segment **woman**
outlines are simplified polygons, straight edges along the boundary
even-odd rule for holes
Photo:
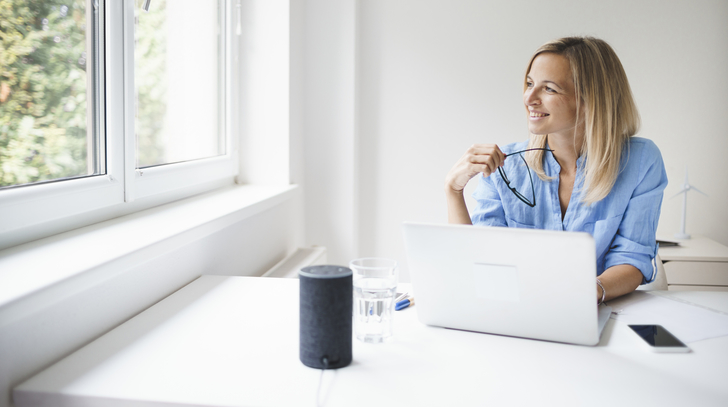
[[[634,136],[639,127],[639,117],[623,67],[612,48],[604,41],[589,37],[568,37],[546,43],[535,52],[529,63],[524,83],[524,102],[531,136],[527,142],[509,144],[502,149],[494,144],[477,144],[472,146],[455,165],[445,178],[449,223],[532,228],[588,232],[594,237],[597,251],[597,303],[634,291],[641,284],[653,280],[653,261],[657,249],[655,235],[667,177],[659,150],[652,141]],[[470,215],[464,201],[463,190],[468,180],[482,173],[474,196],[478,205]]]

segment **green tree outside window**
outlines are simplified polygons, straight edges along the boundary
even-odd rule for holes
[[[86,13],[84,0],[0,0],[0,187],[87,175],[87,117],[86,94],[87,86]]]

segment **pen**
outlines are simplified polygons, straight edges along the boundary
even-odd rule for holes
[[[398,295],[395,300],[395,303],[398,303],[407,297],[410,294],[405,292],[406,293],[397,293]]]
[[[396,303],[395,310],[398,311],[410,307],[408,306],[413,306],[415,303],[414,297],[411,297],[404,300],[400,301]]]

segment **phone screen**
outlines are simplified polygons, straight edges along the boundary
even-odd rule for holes
[[[668,331],[660,325],[629,325],[629,327],[650,345],[656,347],[685,347],[687,346],[675,337]]]

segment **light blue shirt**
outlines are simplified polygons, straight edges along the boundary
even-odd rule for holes
[[[481,175],[479,184],[473,195],[478,205],[471,214],[472,224],[483,226],[500,226],[586,232],[592,235],[596,244],[597,276],[614,265],[628,264],[638,268],[644,276],[643,284],[654,279],[652,261],[657,252],[656,233],[664,190],[668,181],[660,151],[651,140],[631,136],[629,144],[623,151],[621,171],[610,193],[600,201],[588,206],[582,202],[584,156],[577,159],[577,172],[571,197],[562,222],[558,192],[560,167],[551,152],[544,152],[544,168],[546,175],[555,178],[551,181],[543,181],[532,171],[536,202],[536,206],[532,208],[521,201],[508,188],[497,171],[486,178]],[[524,162],[518,155],[508,156],[503,167],[512,187],[531,200],[531,186]],[[526,149],[527,142],[506,145],[502,150],[505,154]]]

